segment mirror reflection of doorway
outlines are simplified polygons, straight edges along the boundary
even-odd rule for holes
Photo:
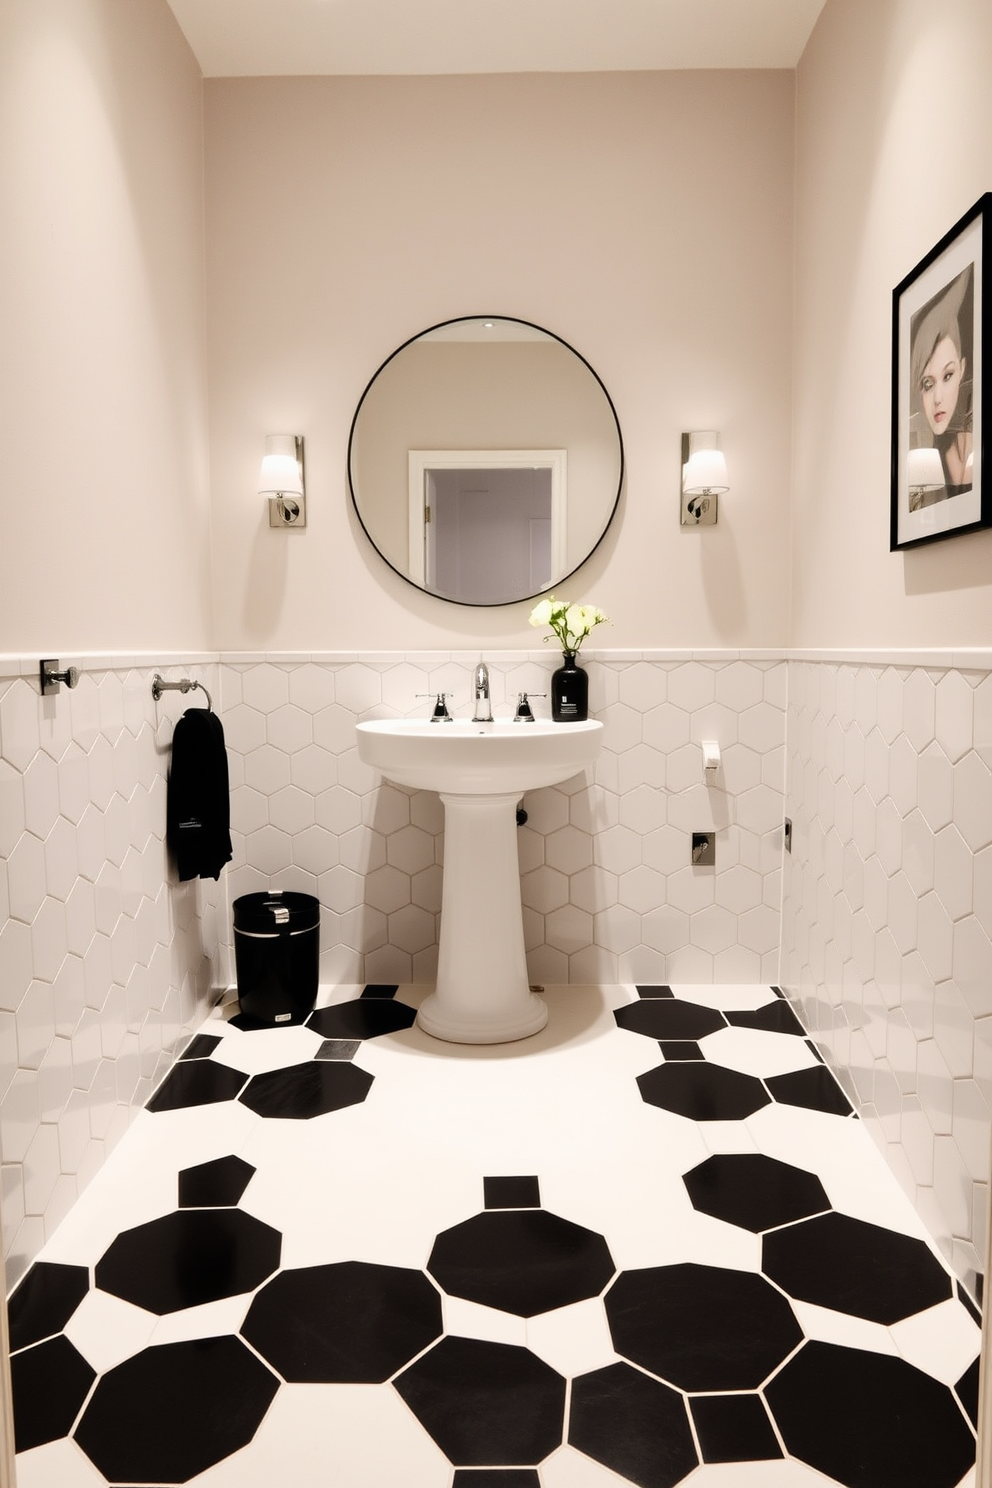
[[[421,583],[433,594],[462,603],[507,603],[550,587],[561,566],[565,543],[565,451],[410,451],[410,561],[422,574]]]

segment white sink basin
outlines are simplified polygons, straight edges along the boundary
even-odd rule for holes
[[[547,1020],[547,1005],[530,990],[524,942],[517,847],[516,806],[524,792],[570,779],[593,763],[601,748],[603,725],[598,721],[567,723],[498,721],[480,724],[463,721],[436,724],[426,720],[376,720],[357,724],[358,757],[400,786],[438,791],[445,811],[445,852],[436,990],[421,1004],[417,1024],[434,1037],[461,1043],[496,1043],[525,1038],[537,1032]]]
[[[452,794],[518,794],[567,780],[594,762],[601,748],[603,723],[593,720],[572,723],[495,721],[481,724],[459,719],[449,723],[405,719],[368,721],[357,725],[358,756],[397,784]]]

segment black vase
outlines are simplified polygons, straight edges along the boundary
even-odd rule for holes
[[[588,715],[588,673],[577,665],[575,652],[565,651],[563,655],[563,665],[552,674],[552,720],[560,722],[586,721]]]

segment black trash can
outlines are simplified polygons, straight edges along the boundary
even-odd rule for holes
[[[236,979],[241,1013],[259,1023],[278,1025],[303,1022],[316,1003],[319,968],[319,900],[313,896],[298,892],[277,890],[243,895],[233,902]]]

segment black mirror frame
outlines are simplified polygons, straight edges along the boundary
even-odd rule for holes
[[[514,604],[527,603],[569,579],[598,549],[615,518],[623,488],[625,469],[625,455],[621,427],[614,403],[600,376],[584,356],[563,338],[543,327],[519,317],[497,314],[457,316],[437,323],[408,338],[383,361],[365,386],[352,419],[348,440],[347,461],[348,481],[352,504],[359,522],[372,547],[386,565],[410,586],[440,602],[474,608],[499,608]],[[414,581],[382,553],[363,518],[356,493],[353,466],[353,454],[356,426],[365,401],[378,377],[389,364],[409,346],[434,332],[449,326],[480,320],[500,320],[538,331],[571,352],[587,369],[603,393],[614,421],[619,453],[619,468],[616,494],[599,538],[578,564],[551,585],[528,596],[499,601],[479,602],[453,599],[437,594]]]

